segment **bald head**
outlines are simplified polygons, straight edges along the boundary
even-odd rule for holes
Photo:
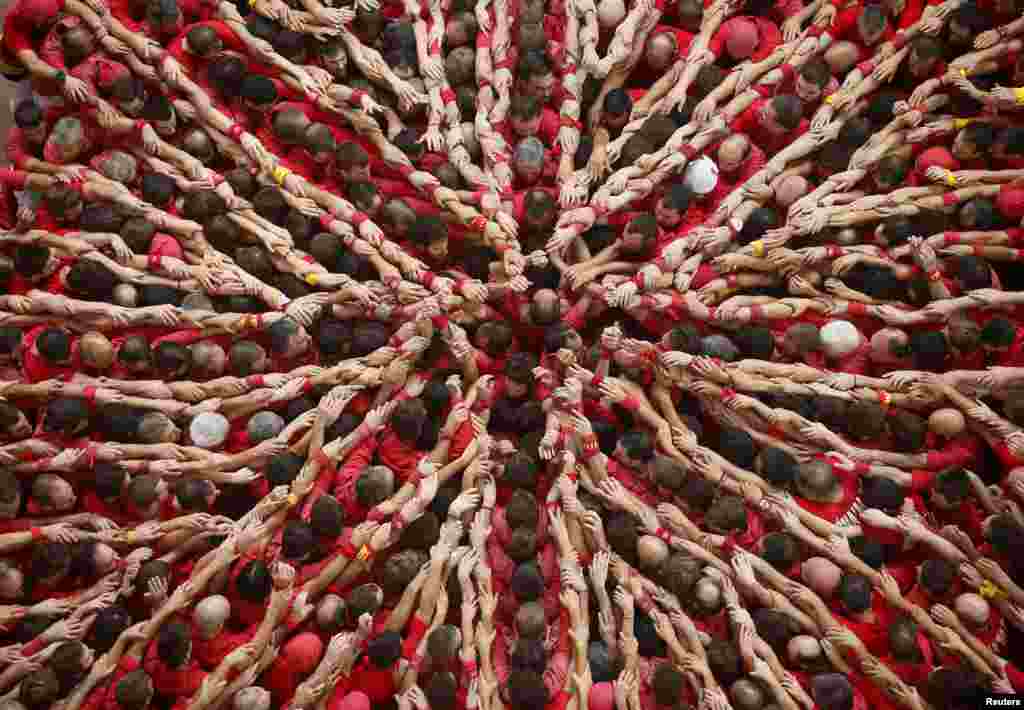
[[[638,540],[637,547],[637,554],[641,566],[649,570],[654,570],[660,567],[668,557],[669,550],[665,542],[656,536],[648,535],[644,535]]]
[[[543,634],[546,624],[544,607],[537,602],[529,602],[521,604],[515,618],[516,629],[520,636],[531,638],[538,638]]]
[[[339,629],[345,616],[345,605],[343,599],[339,596],[335,594],[327,594],[321,601],[317,608],[317,613],[316,618],[319,628],[329,633],[332,633]]]
[[[966,593],[958,596],[955,601],[954,608],[957,614],[964,622],[969,627],[977,628],[983,626],[989,621],[990,615],[990,610],[989,603],[978,594],[970,593]]]
[[[614,28],[626,17],[626,7],[623,0],[600,0],[597,6],[598,21],[603,28],[608,29]]]
[[[227,355],[222,347],[213,341],[202,341],[191,346],[193,368],[193,372],[201,378],[214,378],[222,376],[227,366]]]
[[[821,557],[814,557],[805,561],[801,567],[801,578],[806,585],[820,596],[827,599],[832,597],[839,583],[842,572],[840,568],[828,559]]]
[[[721,143],[717,152],[717,161],[719,169],[723,172],[730,173],[738,169],[745,161],[749,152],[751,143],[746,135],[738,133],[730,136]]]
[[[114,358],[113,346],[108,338],[101,333],[93,331],[82,336],[80,343],[80,350],[83,363],[87,366],[97,370],[107,370],[112,366]]]
[[[138,291],[134,285],[123,283],[116,286],[113,293],[113,301],[116,305],[128,308],[136,307],[138,304]]]
[[[554,290],[548,289],[540,289],[534,295],[531,305],[530,313],[532,318],[537,325],[548,325],[554,323],[560,316],[560,299],[558,295]]]
[[[219,634],[230,615],[231,608],[228,599],[221,595],[212,595],[199,602],[196,606],[193,615],[194,622],[199,633],[203,638],[210,639]]]
[[[825,325],[820,332],[823,350],[828,357],[835,359],[843,358],[853,353],[861,345],[862,337],[858,329],[850,321],[836,320]]]
[[[944,408],[935,411],[930,415],[928,420],[929,430],[940,436],[950,438],[958,436],[965,430],[965,421],[964,417],[959,410],[948,408]]]
[[[818,640],[812,636],[808,635],[799,635],[793,637],[789,642],[787,646],[787,653],[791,662],[799,666],[815,662],[820,656],[822,652],[820,644]]]
[[[721,606],[722,599],[721,590],[718,584],[712,579],[705,577],[698,581],[694,588],[694,595],[697,600],[705,609],[712,610],[716,609]]]
[[[897,328],[883,328],[875,333],[871,339],[871,357],[872,361],[884,364],[894,364],[902,359],[900,355],[908,342],[908,337],[905,332]]]
[[[765,700],[764,692],[758,684],[749,679],[741,678],[733,683],[729,691],[729,695],[736,710],[759,710],[764,706]]]
[[[258,686],[251,686],[238,691],[235,695],[233,701],[233,706],[234,710],[270,710],[271,704],[271,694],[265,689]]]
[[[653,33],[648,39],[645,51],[645,56],[649,67],[656,71],[663,71],[669,67],[678,55],[677,41],[674,33],[666,31]]]

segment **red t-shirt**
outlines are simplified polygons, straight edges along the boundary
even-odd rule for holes
[[[4,22],[3,35],[3,44],[12,56],[24,50],[34,50],[45,34],[48,24],[56,20],[59,13],[64,10],[65,0],[19,0],[9,10]]]
[[[115,671],[106,684],[96,688],[88,695],[81,706],[81,710],[120,710],[120,705],[116,699],[116,688],[118,683],[124,676],[140,667],[138,659],[126,655],[121,657]]]
[[[768,99],[761,98],[753,102],[751,106],[732,122],[730,126],[731,131],[735,133],[744,133],[751,137],[752,141],[767,152],[776,153],[780,151],[797,138],[806,133],[809,128],[809,122],[804,118],[795,129],[782,134],[774,134],[765,129],[761,122],[760,114]]]
[[[194,658],[179,668],[171,668],[162,661],[157,654],[158,645],[154,643],[149,646],[144,663],[144,668],[151,677],[154,689],[162,695],[190,697],[198,691],[207,673],[200,668],[198,663]]]

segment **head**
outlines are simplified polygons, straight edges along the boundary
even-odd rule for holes
[[[803,116],[804,107],[802,101],[796,95],[784,94],[775,97],[771,100],[765,103],[759,118],[761,126],[770,133],[777,135],[783,135],[795,129],[799,124]]]
[[[296,358],[306,353],[310,348],[312,341],[310,336],[306,329],[290,318],[283,318],[273,323],[267,330],[272,353],[277,357],[285,359]]]
[[[988,623],[991,611],[988,601],[976,593],[965,593],[958,596],[954,602],[954,609],[958,616],[968,628],[977,629]]]
[[[32,479],[31,492],[31,498],[38,506],[41,513],[51,514],[65,512],[73,508],[77,499],[73,488],[69,482],[60,476],[53,474],[41,474]]]
[[[202,638],[211,639],[219,634],[230,615],[231,610],[229,601],[223,595],[212,595],[205,598],[197,604],[193,612],[193,619],[196,630]]]
[[[655,204],[654,215],[657,225],[663,229],[674,229],[680,225],[690,204],[692,194],[683,183],[673,183]]]
[[[811,694],[817,706],[825,710],[852,710],[854,697],[852,687],[848,679],[843,675],[836,673],[815,675],[811,682]]]
[[[272,706],[272,694],[266,689],[259,686],[249,686],[238,691],[234,696],[232,704],[233,710],[270,710]]]
[[[384,501],[394,493],[395,487],[395,481],[394,474],[390,468],[380,465],[368,467],[360,474],[355,486],[356,498],[362,506],[370,508]]]
[[[645,49],[645,59],[649,67],[655,71],[665,71],[675,61],[679,54],[679,47],[675,33],[668,31],[654,32],[648,37]]]
[[[824,599],[830,599],[835,593],[839,585],[842,574],[842,570],[829,559],[822,557],[812,557],[801,564],[801,579],[806,585]]]
[[[543,145],[538,138],[532,136],[523,139],[516,146],[513,157],[512,166],[518,179],[525,184],[533,184],[538,181],[543,170],[545,150]]]
[[[976,122],[969,124],[957,133],[952,148],[952,153],[955,158],[962,161],[975,160],[984,156],[991,149],[996,137],[996,131],[992,124]]]

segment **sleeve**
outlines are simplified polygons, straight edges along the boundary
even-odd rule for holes
[[[488,563],[496,577],[503,580],[509,580],[514,573],[516,566],[514,562],[505,552],[502,546],[494,535],[491,535],[487,542]]]
[[[23,168],[28,158],[31,157],[26,149],[23,137],[24,135],[20,128],[12,128],[9,132],[7,140],[6,149],[7,157],[16,168]]]
[[[737,133],[744,133],[748,135],[752,135],[753,131],[757,128],[756,121],[757,112],[759,111],[765,100],[763,98],[757,100],[734,120],[729,127],[732,132]]]
[[[411,659],[415,656],[418,646],[426,634],[429,625],[423,621],[418,612],[414,614],[410,624],[409,633],[403,643],[402,652],[402,658],[407,660]]]
[[[339,493],[344,493],[346,485],[358,475],[370,462],[377,447],[376,436],[367,436],[348,456],[343,467],[339,471],[335,480],[334,489],[336,498]]]
[[[723,33],[723,29],[720,27],[719,29],[711,39],[708,44],[708,49],[716,58],[720,57],[724,48],[725,40]]]
[[[559,691],[548,705],[548,710],[566,710],[573,696],[571,693],[563,689]]]
[[[1008,680],[1017,693],[1024,693],[1024,674],[1012,663],[1007,662],[1004,667],[1004,671]]]
[[[12,8],[5,19],[2,36],[4,44],[11,54],[15,55],[21,51],[34,49],[30,28],[21,19],[20,4]]]
[[[61,40],[56,31],[50,31],[40,46],[38,54],[42,60],[54,67],[60,69],[67,69]]]
[[[763,149],[751,143],[747,161],[744,165],[741,175],[737,182],[737,186],[741,185],[757,173],[763,169],[767,161]]]
[[[203,334],[201,330],[197,329],[189,329],[187,330],[179,330],[164,336],[154,339],[151,343],[151,348],[155,350],[157,346],[163,343],[174,343],[182,345],[189,345],[194,343],[203,338]]]
[[[546,686],[551,697],[556,697],[564,687],[570,663],[569,654],[564,651],[559,649],[554,652],[543,674],[543,678]]]
[[[926,467],[931,470],[935,470],[965,465],[975,460],[980,452],[980,445],[974,437],[965,437],[950,442],[939,451],[930,451],[927,456]]]
[[[837,14],[829,33],[834,40],[849,39],[849,35],[855,30],[857,23],[857,19],[861,10],[861,5],[858,3]]]

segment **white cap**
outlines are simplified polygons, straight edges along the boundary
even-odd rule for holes
[[[854,352],[861,345],[862,337],[857,328],[850,322],[841,320],[834,320],[825,325],[820,332],[820,336],[824,352],[829,357],[835,359],[844,357]]]
[[[684,171],[683,180],[684,184],[696,195],[705,195],[711,192],[717,184],[719,172],[717,164],[710,158],[706,156],[701,156],[688,164]]]
[[[214,449],[223,445],[226,440],[230,426],[228,420],[221,414],[214,412],[202,412],[192,419],[189,428],[189,435],[194,445],[206,449]]]

